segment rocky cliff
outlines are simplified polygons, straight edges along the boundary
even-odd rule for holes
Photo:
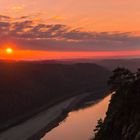
[[[118,70],[114,71],[114,75],[111,77],[111,81],[113,89],[117,90],[116,91],[112,96],[109,106],[106,116],[105,120],[104,120],[103,124],[100,124],[100,128],[95,137],[94,140],[140,140],[140,69],[137,73],[133,74],[131,72],[124,70],[120,69],[120,71],[123,71],[122,73]]]

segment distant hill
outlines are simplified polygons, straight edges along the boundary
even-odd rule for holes
[[[96,61],[95,63],[102,66],[107,68],[111,70],[115,69],[117,67],[124,67],[130,69],[132,71],[136,71],[138,67],[139,69],[140,67],[140,59],[118,59],[110,60],[112,59],[108,60],[104,60]]]
[[[100,60],[96,59],[88,59],[84,58],[86,59],[66,59],[54,60],[50,60],[34,61],[35,62],[31,61],[31,63],[49,64],[64,64],[68,65],[80,63],[96,64],[104,67],[112,71],[113,70],[117,67],[124,67],[130,69],[132,71],[136,71],[138,67],[139,69],[140,65],[140,58],[132,59],[98,59]],[[22,62],[24,62],[23,60]]]
[[[30,114],[40,108],[44,106],[49,106],[60,101],[84,92],[96,91],[107,87],[106,82],[111,72],[105,68],[96,64],[81,63],[73,64],[65,65],[67,64],[60,64],[52,62],[53,63],[31,62],[27,62],[1,61],[0,64],[0,119],[0,123],[1,129],[5,124],[9,123],[9,126],[12,122],[12,120],[19,120],[26,116],[26,114]],[[105,93],[100,93],[103,94]]]
[[[105,67],[110,70],[112,70],[116,68],[117,67],[124,67],[129,69],[133,71],[134,71],[138,70],[136,69],[140,67],[140,58],[136,58],[138,59],[103,59],[97,60],[99,59],[95,60],[97,59],[75,59],[59,60],[49,60],[39,61],[42,63],[48,63],[46,64],[52,63],[50,64],[54,63],[55,65],[55,63],[64,64],[69,64],[82,63],[86,63],[95,64]]]

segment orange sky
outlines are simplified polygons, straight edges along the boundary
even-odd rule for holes
[[[100,0],[47,0],[0,0],[0,13],[9,15],[13,17],[17,17],[22,15],[26,16],[30,16],[29,15],[37,21],[42,21],[48,23],[59,23],[68,25],[74,27],[80,27],[84,29],[84,30],[101,31],[134,31],[139,32],[140,30],[139,26],[140,24],[140,9],[139,11],[140,4],[140,0],[104,0],[106,1]]]
[[[20,60],[27,59],[25,60],[34,59],[52,59],[75,58],[92,58],[99,58],[140,57],[140,13],[140,0],[76,0],[10,0],[0,0],[0,43],[0,59],[11,59]],[[4,49],[8,47],[1,44],[10,45],[6,43],[11,43],[14,50],[13,54],[6,54]],[[9,16],[5,17],[2,16]]]
[[[140,50],[138,51],[119,51],[115,52],[111,51],[103,52],[105,51],[87,52],[52,52],[42,51],[22,50],[13,50],[13,53],[9,54],[5,51],[7,50],[0,50],[0,55],[2,59],[15,60],[38,60],[59,59],[63,59],[80,58],[91,58],[95,59],[108,58],[117,58],[115,59],[122,57],[120,58],[136,57],[140,56]]]

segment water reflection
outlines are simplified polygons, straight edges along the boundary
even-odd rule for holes
[[[110,95],[99,102],[83,109],[81,110],[74,111],[70,113],[66,120],[62,122],[59,126],[55,128],[44,136],[41,140],[89,140],[93,133],[93,129],[94,129],[97,123],[97,120],[101,118],[104,119],[108,106],[109,101],[111,97],[111,95]]]

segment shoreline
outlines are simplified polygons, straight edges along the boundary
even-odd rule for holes
[[[69,112],[73,111],[74,108],[80,103],[81,103],[81,101],[86,97],[90,95],[82,95],[84,96],[79,95],[78,97],[74,97],[76,98],[71,102],[67,108],[65,108],[65,111],[60,114],[56,119],[51,122],[49,123],[51,124],[49,124],[37,133],[36,134],[32,136],[28,139],[26,140],[41,140],[41,139],[43,136],[54,128],[58,126],[59,126],[60,122],[61,122],[67,118],[69,113]],[[96,104],[96,99],[95,102]],[[94,94],[93,92],[92,94]]]
[[[73,98],[70,99],[65,101],[59,104],[52,107],[45,111],[38,114],[30,119],[29,119],[22,123],[16,126],[9,128],[8,130],[1,133],[0,134],[0,140],[27,140],[35,134],[37,133],[45,127],[47,126],[48,128],[48,125],[60,116],[61,116],[61,108],[64,106],[68,106],[73,99]]]
[[[72,97],[71,98],[61,102],[53,106],[46,110],[39,113],[33,117],[18,125],[13,127],[11,127],[6,131],[2,131],[4,132],[0,133],[0,139],[3,140],[18,140],[16,139],[25,140],[38,140],[55,127],[59,125],[59,123],[63,121],[68,115],[69,112],[73,110],[75,106],[79,103],[86,97],[92,94],[95,94],[95,92],[91,92],[93,93],[86,93]],[[44,116],[43,118],[39,117],[42,115],[42,116],[46,115],[44,119]],[[25,129],[28,128],[27,130]],[[16,131],[18,130],[19,132]],[[47,119],[47,123],[46,121]]]
[[[37,108],[37,109],[22,115],[23,116],[20,116],[14,119],[12,119],[8,121],[6,122],[8,123],[5,123],[1,124],[0,129],[0,133],[1,133],[8,130],[9,128],[19,125],[23,123],[29,119],[30,119],[35,116],[44,111],[47,110],[52,107],[56,105],[56,104],[60,104],[62,102],[70,99],[74,97],[76,97],[75,94],[75,93],[67,97],[64,97],[60,99],[55,101],[55,102],[47,104],[47,105]]]

